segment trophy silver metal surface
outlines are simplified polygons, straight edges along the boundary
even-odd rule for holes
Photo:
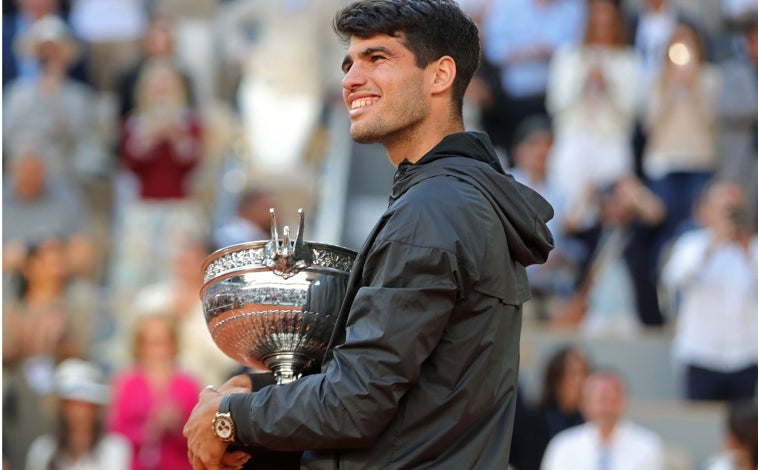
[[[304,370],[319,362],[323,357],[335,323],[337,314],[345,294],[348,278],[356,255],[354,251],[339,246],[303,241],[304,211],[299,209],[299,228],[294,241],[290,239],[288,226],[283,227],[283,237],[279,238],[274,210],[271,208],[271,239],[267,241],[254,241],[222,248],[211,254],[203,263],[204,283],[200,292],[205,318],[213,340],[225,354],[240,363],[250,367],[258,367],[262,364],[272,370],[278,385],[298,379]]]

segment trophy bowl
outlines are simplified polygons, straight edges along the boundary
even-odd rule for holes
[[[272,371],[278,385],[298,379],[309,368],[320,363],[332,334],[337,314],[345,295],[348,278],[356,255],[354,251],[339,246],[303,241],[302,237],[304,220],[303,211],[299,210],[300,224],[295,241],[290,240],[288,227],[284,227],[282,240],[279,238],[274,210],[271,209],[271,239],[267,241],[253,241],[222,248],[209,255],[203,263],[204,281],[200,293],[205,319],[214,342],[227,356],[244,365],[253,368],[264,366]]]

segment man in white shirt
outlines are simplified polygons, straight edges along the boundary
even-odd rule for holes
[[[564,430],[556,435],[549,443],[541,465],[542,470],[582,469],[587,470],[662,470],[664,466],[663,441],[653,432],[624,419],[626,393],[624,384],[620,376],[610,370],[595,371],[586,379],[583,400],[583,413],[587,423]]]
[[[744,188],[734,181],[719,180],[706,187],[695,216],[703,227],[685,233],[673,244],[671,254],[663,268],[661,280],[669,290],[678,295],[678,323],[673,345],[673,355],[685,368],[686,398],[696,400],[731,400],[754,398],[758,381],[758,265],[758,237],[748,223]]]

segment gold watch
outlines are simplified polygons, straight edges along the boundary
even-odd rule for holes
[[[212,421],[212,429],[214,433],[221,441],[228,442],[234,442],[235,438],[236,428],[229,409],[230,405],[231,393],[223,397],[216,414]]]

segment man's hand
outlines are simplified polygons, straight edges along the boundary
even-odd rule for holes
[[[212,421],[218,409],[223,395],[211,387],[207,387],[200,393],[198,401],[184,427],[183,433],[188,443],[188,458],[194,470],[240,470],[250,457],[247,453],[241,451],[227,452],[227,444],[214,435],[211,426]],[[228,389],[236,389],[240,391],[237,387],[228,386]]]
[[[252,386],[250,378],[245,374],[240,374],[242,375],[237,375],[231,378],[220,387],[219,387],[218,391],[223,395],[234,393],[247,393],[252,392]]]

